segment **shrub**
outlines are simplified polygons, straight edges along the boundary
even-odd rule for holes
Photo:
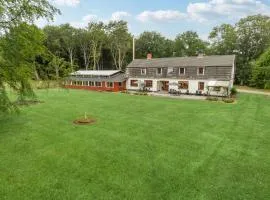
[[[230,91],[232,96],[236,95],[237,93],[237,91],[235,87],[232,87]]]
[[[206,100],[211,101],[218,101],[218,97],[212,97],[208,96],[206,99]]]
[[[232,98],[226,98],[222,99],[224,101],[222,102],[229,103],[233,103],[235,100]]]

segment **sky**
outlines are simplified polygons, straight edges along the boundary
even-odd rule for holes
[[[49,24],[53,24],[58,25],[64,23],[69,23],[75,27],[84,27],[91,21],[102,21],[106,23],[110,20],[124,20],[128,22],[129,26],[129,31],[135,36],[137,36],[144,31],[158,31],[163,35],[171,39],[174,39],[176,35],[189,30],[196,31],[202,39],[207,39],[209,33],[213,27],[223,23],[235,24],[240,18],[250,15],[257,14],[264,14],[270,16],[270,0],[194,0],[190,1],[184,0],[49,0],[54,6],[60,9],[62,14],[55,16],[54,22],[49,22]],[[40,19],[36,23],[40,28],[48,24],[46,20]]]

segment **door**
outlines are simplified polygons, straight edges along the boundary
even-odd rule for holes
[[[162,88],[160,88],[164,91],[168,91],[169,89],[169,81],[162,81]]]
[[[204,82],[199,82],[198,85],[198,90],[204,90]]]

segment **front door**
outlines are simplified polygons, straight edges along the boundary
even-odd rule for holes
[[[161,90],[164,91],[168,91],[169,89],[169,81],[161,81]]]

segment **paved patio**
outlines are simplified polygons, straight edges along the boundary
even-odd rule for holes
[[[190,95],[180,94],[182,95],[174,95],[166,93],[160,92],[151,92],[153,93],[148,93],[149,96],[167,97],[169,98],[180,99],[186,99],[201,100],[205,100],[206,98],[206,96],[202,96]]]

